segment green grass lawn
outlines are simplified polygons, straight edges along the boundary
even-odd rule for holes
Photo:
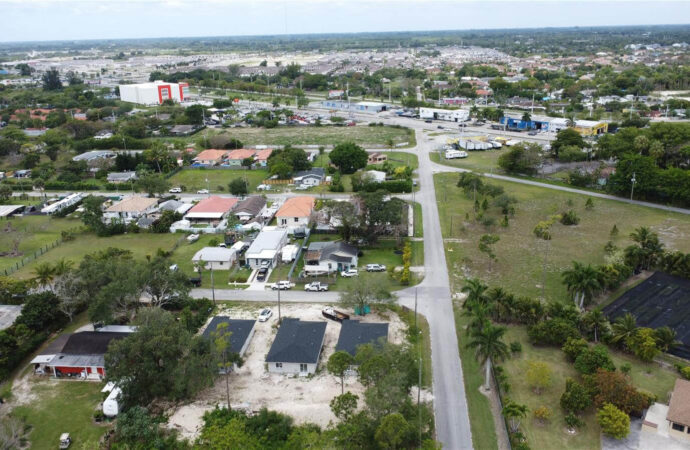
[[[475,449],[497,449],[498,445],[493,418],[488,398],[479,391],[480,386],[484,383],[484,371],[476,359],[473,350],[466,347],[466,336],[464,328],[468,322],[467,318],[462,316],[460,308],[454,307],[454,311],[459,350],[461,360],[467,405],[469,411],[473,445]]]
[[[196,242],[189,244],[186,240],[181,243],[173,253],[171,258],[179,267],[179,269],[190,277],[193,277],[198,275],[194,270],[192,259],[196,252],[207,246],[214,246],[223,241],[223,235],[219,234],[202,234]],[[213,285],[218,289],[230,289],[228,285],[230,274],[236,272],[237,268],[236,266],[231,270],[214,270],[213,277]],[[209,269],[202,272],[202,288],[211,288],[211,273]],[[179,234],[176,236],[184,236]]]
[[[359,125],[351,127],[342,127],[326,126],[318,127],[312,126],[290,127],[283,126],[271,129],[257,128],[236,128],[228,129],[221,133],[240,140],[246,146],[261,145],[335,145],[339,143],[351,141],[362,146],[385,146],[388,139],[392,139],[395,144],[408,142],[410,147],[415,145],[415,135],[407,129],[402,129],[390,127],[372,127],[364,125]]]
[[[433,377],[432,368],[430,335],[428,322],[423,315],[417,313],[417,325],[422,335],[421,341],[417,340],[411,342],[414,355],[421,355],[422,365],[422,386],[428,388],[432,386]],[[397,313],[410,329],[415,325],[415,317],[414,310],[404,310],[398,305],[391,305],[390,308]]]
[[[412,204],[413,208],[414,232],[413,231],[414,237],[423,237],[423,217],[421,204],[416,202]]]
[[[141,259],[148,255],[154,255],[159,248],[168,251],[172,249],[176,241],[184,236],[177,234],[132,233],[107,237],[99,237],[90,233],[77,234],[76,240],[64,243],[23,267],[12,275],[22,279],[32,278],[35,264],[46,262],[54,263],[62,258],[73,261],[77,266],[81,261],[84,255],[111,247],[131,250],[135,258]]]
[[[585,424],[574,437],[565,432],[564,414],[560,406],[560,397],[564,390],[566,377],[579,379],[579,375],[560,349],[553,347],[534,347],[528,341],[526,327],[518,326],[510,326],[505,337],[506,344],[515,341],[522,343],[522,352],[502,363],[511,388],[507,395],[516,402],[527,405],[530,411],[526,419],[522,420],[522,426],[530,446],[543,448],[594,449],[600,447],[600,432],[593,409],[581,415]],[[633,357],[617,352],[612,352],[612,358],[617,368],[626,362],[632,364],[631,379],[635,387],[649,391],[657,395],[660,401],[665,402],[675,383],[676,373],[654,364],[646,364]],[[553,372],[551,386],[538,395],[529,387],[524,376],[530,361],[546,362]],[[533,411],[543,405],[551,409],[552,419],[548,425],[539,425],[533,419]]]
[[[11,267],[23,259],[31,257],[42,248],[51,245],[61,238],[61,232],[67,230],[74,229],[83,225],[80,221],[67,218],[53,218],[49,216],[25,216],[0,220],[0,252],[12,251],[16,239],[20,239],[19,250],[23,255],[16,257],[4,256],[0,257],[0,271]],[[52,252],[58,249],[48,250]]]
[[[201,189],[205,189],[209,188],[210,191],[216,193],[220,192],[229,193],[228,183],[237,178],[246,178],[249,184],[250,193],[256,191],[256,187],[264,181],[268,176],[268,171],[263,169],[253,170],[234,170],[230,169],[224,170],[186,169],[178,172],[169,179],[171,186],[184,186],[187,192],[193,193]],[[222,190],[218,188],[222,186]],[[205,180],[208,179],[208,184]]]
[[[109,425],[98,425],[93,422],[93,415],[102,397],[100,390],[103,384],[99,383],[76,381],[38,381],[33,383],[32,389],[35,399],[29,404],[16,407],[13,411],[13,415],[23,418],[31,428],[29,439],[32,448],[39,449],[50,449],[58,447],[60,434],[65,432],[69,433],[73,441],[71,448],[97,448],[99,439],[108,429]]]
[[[431,160],[434,162],[454,167],[458,167],[480,172],[489,172],[500,173],[504,172],[498,167],[498,157],[508,151],[505,148],[482,151],[468,151],[468,157],[463,159],[454,159],[446,160],[445,157],[437,152],[433,152],[429,154]]]
[[[615,223],[620,232],[613,242],[622,249],[631,243],[628,235],[638,226],[648,226],[658,234],[669,250],[690,251],[690,217],[645,207],[630,205],[611,200],[593,199],[594,209],[586,210],[584,206],[587,196],[514,183],[491,180],[490,184],[503,186],[506,192],[518,199],[515,215],[506,229],[496,224],[488,229],[473,220],[473,201],[455,186],[458,174],[435,174],[438,204],[442,229],[445,238],[453,238],[445,244],[452,285],[455,292],[459,291],[466,276],[476,276],[493,286],[500,286],[515,294],[540,297],[545,244],[534,237],[532,231],[536,224],[552,215],[573,209],[581,219],[578,226],[565,226],[557,222],[552,228],[553,237],[549,245],[546,278],[546,298],[552,301],[569,301],[560,274],[575,261],[594,264],[604,264],[604,246],[610,238],[609,232]],[[489,258],[478,250],[479,237],[486,233],[498,234],[501,240],[493,247],[498,258],[489,272]],[[487,214],[498,220],[502,217],[497,207],[490,207]]]

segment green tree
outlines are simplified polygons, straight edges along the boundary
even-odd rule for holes
[[[53,290],[52,284],[55,278],[55,269],[52,264],[47,262],[43,262],[36,265],[33,271],[34,279],[40,287],[47,289],[51,291]]]
[[[584,324],[586,328],[594,333],[594,337],[595,343],[598,343],[598,339],[601,332],[607,332],[609,327],[609,322],[608,320],[600,308],[597,307],[584,315],[582,319]]]
[[[587,388],[570,378],[567,378],[565,390],[560,399],[560,404],[564,411],[577,414],[586,409],[592,404],[592,398]]]
[[[145,273],[143,277],[145,283],[144,290],[150,298],[152,306],[164,306],[177,301],[181,298],[186,298],[189,293],[190,288],[187,276],[181,271],[174,271],[169,269],[173,262],[168,258],[158,255],[150,260],[145,266]]]
[[[615,367],[609,355],[606,347],[600,344],[593,347],[588,347],[581,352],[575,359],[574,367],[580,373],[588,375],[595,373],[597,370],[602,369],[610,371],[615,370]]]
[[[224,374],[226,393],[227,408],[230,408],[230,400],[229,375],[234,364],[240,362],[239,354],[235,353],[230,350],[230,339],[232,332],[228,330],[229,325],[226,321],[218,324],[215,330],[211,334],[213,342],[213,349],[218,356],[218,367]]]
[[[351,174],[360,169],[366,167],[368,159],[368,154],[362,147],[352,142],[345,142],[336,145],[330,153],[329,156],[332,163],[344,174]]]
[[[248,194],[248,185],[244,178],[239,177],[234,179],[229,183],[228,187],[231,194],[238,196],[243,196]]]
[[[501,155],[498,160],[498,165],[504,170],[509,173],[533,175],[537,172],[542,163],[541,148],[538,144],[530,144],[520,143],[512,147],[506,152]]]
[[[12,197],[13,191],[12,186],[8,184],[0,184],[0,201],[6,202],[7,201]]]
[[[630,417],[625,413],[609,403],[605,403],[597,414],[597,421],[601,427],[603,433],[608,435],[616,439],[623,439],[629,434],[630,428]]]
[[[485,365],[485,389],[490,391],[490,383],[491,367],[492,361],[497,361],[502,360],[508,357],[510,353],[508,347],[502,339],[506,331],[505,327],[494,326],[490,324],[486,324],[481,330],[474,331],[469,342],[466,346],[475,350],[475,355],[481,364]]]
[[[676,338],[678,333],[673,329],[667,326],[663,326],[655,330],[655,338],[659,349],[664,352],[667,352],[673,349],[681,343]]]
[[[344,379],[345,373],[348,369],[354,362],[354,358],[348,352],[344,351],[337,351],[330,356],[327,363],[327,368],[330,373],[335,376],[340,377],[341,381],[341,394],[344,394]]]
[[[488,288],[482,281],[477,278],[469,278],[465,283],[461,289],[461,292],[465,293],[467,297],[463,305],[465,307],[472,304],[481,303],[486,303],[486,299],[485,294]]]
[[[43,89],[47,91],[62,90],[62,83],[60,79],[60,75],[57,69],[51,68],[43,74],[42,79]]]
[[[630,313],[626,313],[615,320],[612,326],[612,333],[611,342],[615,344],[625,344],[629,338],[633,336],[637,329],[636,318]]]
[[[655,330],[645,327],[637,328],[633,334],[625,339],[626,345],[637,357],[646,362],[651,362],[659,352],[659,348],[657,347],[657,343]]]
[[[106,200],[102,197],[98,196],[89,195],[82,201],[83,211],[81,215],[82,221],[86,227],[97,233],[104,228],[103,219],[102,203]]]
[[[539,361],[530,361],[528,364],[528,368],[526,375],[527,382],[539,396],[542,390],[547,388],[551,385],[553,372],[550,367],[546,363]]]
[[[339,301],[344,307],[351,308],[357,308],[363,312],[365,306],[377,303],[387,303],[392,302],[395,298],[391,292],[390,285],[387,281],[382,281],[381,278],[369,273],[363,273],[354,279],[348,280],[343,291],[340,292]]]
[[[203,124],[203,120],[205,112],[205,108],[201,105],[193,105],[188,107],[184,110],[184,114],[187,122],[192,125],[199,125]]]
[[[348,421],[354,414],[357,408],[358,396],[349,392],[335,397],[330,401],[330,408],[334,415],[342,422]]]
[[[494,253],[493,246],[495,244],[500,240],[500,236],[493,234],[485,234],[480,237],[478,248],[479,248],[480,252],[484,253],[488,256],[489,260],[489,272],[491,272],[492,261],[496,260],[496,254]]]
[[[379,446],[384,449],[396,449],[404,447],[405,442],[409,439],[412,429],[410,425],[405,419],[403,415],[399,413],[394,413],[388,415],[383,418],[375,433],[375,439]]]
[[[590,265],[585,265],[578,262],[573,262],[573,268],[566,270],[562,273],[563,280],[577,307],[581,310],[591,301],[593,297],[603,289],[603,280],[600,272]]]
[[[575,146],[580,149],[585,148],[585,142],[582,136],[577,131],[572,128],[567,128],[561,130],[557,132],[556,139],[551,142],[551,149],[556,157],[558,158],[560,150],[565,147],[570,146]]]
[[[162,194],[168,191],[170,184],[168,180],[161,174],[149,173],[142,173],[139,177],[135,184],[138,189],[144,191],[151,197],[155,197],[156,194]]]
[[[511,432],[515,433],[519,431],[521,419],[525,417],[527,414],[528,409],[526,405],[521,405],[514,402],[510,400],[508,400],[503,408],[502,412],[503,416],[507,418],[509,422]]]

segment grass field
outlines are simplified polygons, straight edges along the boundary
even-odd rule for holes
[[[435,178],[436,192],[443,193],[437,196],[443,233],[447,240],[445,245],[453,291],[459,291],[465,278],[475,276],[494,286],[500,286],[515,294],[540,297],[545,244],[534,237],[532,231],[535,225],[552,215],[574,209],[582,221],[576,226],[564,226],[557,222],[551,229],[553,237],[549,244],[546,277],[546,298],[552,301],[568,301],[566,290],[561,281],[561,272],[575,261],[594,264],[604,263],[604,246],[610,238],[609,232],[615,223],[619,231],[618,237],[613,239],[615,245],[622,248],[630,244],[629,234],[638,226],[649,226],[658,234],[668,249],[690,252],[690,217],[640,206],[634,206],[610,200],[593,199],[594,209],[585,210],[586,196],[508,182],[490,181],[493,185],[500,185],[520,202],[515,205],[515,215],[506,229],[497,224],[488,229],[473,220],[473,201],[455,186],[458,174],[436,174]],[[487,233],[499,234],[500,240],[493,248],[498,258],[489,272],[489,258],[477,249],[480,236]],[[487,213],[499,221],[502,217],[498,208],[491,206]]]
[[[395,144],[408,142],[410,147],[415,145],[415,139],[414,134],[405,129],[389,127],[372,127],[364,125],[358,125],[351,127],[336,127],[330,126],[316,127],[312,126],[294,127],[279,127],[270,129],[258,128],[232,128],[221,133],[240,140],[245,146],[262,145],[335,145],[339,143],[351,141],[362,146],[385,146],[388,140],[392,139]]]
[[[468,151],[468,157],[464,159],[456,159],[446,160],[443,155],[436,152],[429,153],[431,161],[445,165],[473,170],[479,172],[489,172],[500,173],[504,172],[498,167],[498,160],[499,156],[508,151],[504,148],[491,150],[481,151]]]
[[[32,448],[39,449],[49,449],[58,447],[60,433],[68,432],[73,440],[71,448],[98,448],[98,440],[108,429],[109,425],[98,425],[93,422],[93,415],[102,397],[100,390],[103,384],[99,383],[73,381],[28,381],[33,383],[32,389],[35,399],[30,404],[16,407],[13,412],[15,416],[23,418],[31,428],[29,439]]]
[[[534,347],[529,343],[525,327],[510,326],[505,338],[505,342],[520,341],[523,350],[502,364],[511,387],[509,395],[512,400],[529,407],[528,417],[521,423],[530,446],[543,448],[594,449],[600,446],[600,432],[593,409],[581,415],[586,425],[575,435],[570,435],[565,432],[564,414],[560,406],[560,397],[565,388],[565,381],[568,377],[578,379],[579,375],[560,349],[552,347]],[[655,364],[644,364],[637,359],[621,353],[613,353],[612,358],[617,368],[626,362],[632,366],[631,379],[635,387],[649,391],[657,395],[661,402],[665,402],[675,382],[676,374]],[[553,372],[551,386],[538,395],[533,392],[526,382],[525,375],[530,361],[546,362]],[[533,420],[533,411],[543,405],[552,410],[552,419],[548,425],[540,425]]]
[[[414,230],[413,233],[414,237],[423,237],[423,218],[421,204],[416,202],[412,204],[413,208],[413,218],[414,222],[413,226]]]
[[[428,323],[423,315],[417,313],[417,326],[422,334],[422,341],[413,342],[413,351],[415,355],[420,355],[422,362],[422,386],[428,388],[432,386],[433,375],[432,370],[431,351],[431,347],[429,327]],[[390,306],[411,329],[415,324],[415,315],[413,310],[403,310],[399,305],[392,305]]]
[[[53,263],[63,258],[73,261],[75,265],[79,264],[84,255],[111,247],[131,250],[135,258],[143,258],[147,255],[154,255],[159,248],[168,251],[172,249],[176,241],[184,236],[174,234],[134,233],[105,237],[99,237],[89,233],[77,234],[76,240],[64,243],[23,267],[12,275],[22,279],[32,278],[35,264],[46,262]]]
[[[4,256],[0,257],[0,271],[13,266],[22,259],[33,256],[42,247],[49,246],[60,239],[62,231],[74,229],[83,225],[80,221],[67,218],[53,218],[49,216],[26,216],[0,220],[0,252],[12,251],[15,239],[20,239],[19,250],[23,255],[16,257]],[[57,250],[52,248],[51,252]]]
[[[187,192],[194,193],[199,190],[208,188],[211,192],[216,193],[220,192],[229,193],[228,183],[237,178],[246,178],[249,185],[250,192],[256,191],[256,187],[264,181],[268,176],[268,171],[263,169],[257,170],[217,170],[195,169],[186,169],[178,172],[169,179],[171,186],[184,186]],[[274,191],[280,186],[275,186]],[[222,190],[218,188],[222,186]],[[208,179],[208,184],[205,180]]]

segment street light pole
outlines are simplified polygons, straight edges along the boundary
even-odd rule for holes
[[[636,180],[635,171],[631,179],[631,194],[630,198],[631,202],[633,200],[634,188],[636,181]]]
[[[213,301],[215,307],[216,304],[215,291],[214,279],[213,270],[213,264],[212,262],[210,266],[211,268],[210,272],[211,276],[212,293],[212,297]]]
[[[278,308],[279,320],[279,324],[281,324],[282,323],[281,310],[280,298],[281,292],[280,293],[281,289],[279,288],[277,289],[278,295]]]

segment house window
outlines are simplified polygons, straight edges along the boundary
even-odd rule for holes
[[[299,220],[299,218],[295,217],[294,220],[294,222],[298,222]]]
[[[287,223],[287,219],[281,219],[281,223],[282,225],[286,225]]]
[[[279,363],[275,363],[275,367],[278,368],[282,368],[283,366],[283,364],[278,362]]]
[[[676,423],[672,423],[672,427],[674,430],[682,432],[685,431],[685,426],[681,424]]]
[[[300,363],[300,372],[305,373],[303,372],[307,372],[307,364],[305,363]]]
[[[219,263],[220,266],[223,266],[223,262],[221,260]]]

